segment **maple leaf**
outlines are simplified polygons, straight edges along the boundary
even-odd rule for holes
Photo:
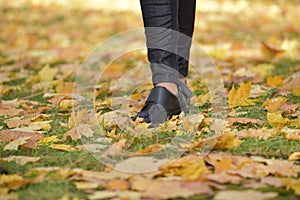
[[[217,142],[214,147],[214,149],[224,149],[235,148],[239,146],[241,142],[241,141],[234,136],[234,135],[228,133],[224,133],[226,134],[223,134],[219,137]]]
[[[38,73],[39,78],[41,82],[47,82],[52,81],[57,72],[57,68],[50,68],[49,64],[48,66],[47,64],[45,67],[41,69]]]
[[[271,76],[270,75],[267,79],[266,85],[269,86],[274,87],[278,86],[282,86],[283,84],[283,76],[281,75],[279,76],[274,76],[276,77]]]
[[[277,97],[279,98],[268,99],[264,102],[263,106],[269,111],[267,112],[274,112],[278,111],[281,107],[288,105],[286,103],[286,98],[282,97]]]
[[[283,127],[288,125],[292,122],[289,119],[285,118],[282,117],[281,111],[276,111],[278,112],[271,113],[267,113],[267,119],[270,125],[273,127],[283,128]]]
[[[72,82],[66,82],[66,83],[62,80],[64,79],[59,79],[57,82],[56,88],[56,92],[59,94],[72,94],[73,92],[74,87],[74,83]]]
[[[242,84],[238,90],[236,90],[234,86],[232,88],[230,92],[229,91],[228,99],[228,103],[230,107],[244,106],[248,106],[252,105],[253,101],[254,100],[250,100],[249,98],[251,87],[252,82],[247,82],[249,83],[242,83]]]
[[[294,87],[292,90],[293,95],[299,97],[300,97],[300,87]]]
[[[167,164],[159,168],[162,174],[162,175],[169,176],[181,176],[187,179],[191,180],[196,179],[205,174],[209,174],[210,172],[207,168],[203,160],[203,159],[200,158],[196,156],[187,156],[170,163]]]

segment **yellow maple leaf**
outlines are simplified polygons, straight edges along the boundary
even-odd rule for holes
[[[51,68],[49,67],[51,66],[47,65],[39,71],[38,74],[40,82],[48,82],[52,81],[57,72],[57,68]]]
[[[300,195],[300,179],[296,180],[292,179],[286,179],[283,181],[283,185],[285,185],[287,190],[291,189],[294,190],[295,194]]]
[[[180,176],[188,180],[193,180],[197,179],[203,175],[211,173],[208,168],[207,168],[203,159],[193,155],[191,155],[179,159],[160,167],[160,169],[159,169],[164,176]]]
[[[210,102],[211,97],[209,91],[208,93],[202,94],[200,96],[199,95],[197,99],[198,99],[199,106],[203,106],[205,104]]]
[[[276,127],[281,128],[285,126],[290,124],[292,122],[289,119],[285,118],[282,117],[281,112],[282,111],[276,111],[278,112],[268,113],[267,114],[267,119],[269,123],[272,127]]]
[[[242,142],[233,135],[226,133],[222,135],[221,135],[216,144],[214,147],[214,149],[225,149],[234,148],[238,147],[241,143]]]
[[[57,82],[56,88],[56,92],[60,94],[72,94],[73,92],[74,87],[74,83],[72,82],[64,82],[63,79],[59,79]]]
[[[250,82],[246,83],[242,83],[242,84],[238,90],[236,90],[234,86],[232,88],[230,92],[229,91],[228,99],[228,103],[230,107],[244,106],[248,106],[252,104],[253,102],[253,101],[249,99],[250,92],[252,83]]]
[[[279,76],[274,76],[276,77],[270,76],[268,76],[266,84],[268,86],[274,87],[278,86],[282,86],[283,84],[283,76],[281,75]]]
[[[292,92],[294,96],[296,96],[300,97],[300,87],[296,87],[292,89]]]

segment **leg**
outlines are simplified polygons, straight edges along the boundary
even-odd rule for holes
[[[152,73],[152,80],[155,85],[162,82],[175,82],[176,73],[174,73],[179,71],[178,57],[176,54],[166,50],[166,49],[173,50],[177,49],[178,38],[176,38],[176,33],[171,30],[179,31],[178,20],[178,0],[140,0],[145,30],[147,42],[148,50],[148,60],[149,60]],[[156,48],[150,48],[152,47],[158,47]]]
[[[195,13],[196,5],[196,0],[179,0],[179,17],[178,15],[179,27],[180,33],[184,34],[185,36],[179,38],[178,47],[179,54],[183,55],[185,58],[179,56],[179,71],[182,76],[186,77],[188,73],[188,66],[189,64],[188,59],[189,57],[191,44],[194,30]]]
[[[142,110],[133,118],[134,122],[138,117],[143,118],[145,122],[149,123],[150,122],[156,124],[166,121],[166,119],[183,111],[187,114],[188,110],[189,100],[191,96],[191,92],[185,84],[180,81],[179,64],[178,52],[179,30],[178,16],[179,0],[140,0],[142,11],[148,50],[148,57],[152,73],[152,80],[155,87],[151,91]]]

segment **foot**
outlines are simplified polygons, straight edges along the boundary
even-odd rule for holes
[[[134,117],[131,118],[135,121],[138,118],[143,118],[143,121],[147,123],[158,124],[162,123],[174,115],[178,115],[182,111],[187,113],[188,111],[189,100],[191,96],[191,93],[189,89],[186,84],[186,82],[184,79],[179,81],[182,83],[178,83],[178,87],[175,83],[168,82],[164,82],[156,84],[154,88],[151,91],[147,100],[146,101],[144,106],[140,112]]]

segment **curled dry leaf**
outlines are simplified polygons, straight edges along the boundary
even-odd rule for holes
[[[293,161],[300,160],[300,152],[296,152],[292,153],[291,155],[289,155],[288,159],[289,161]]]

